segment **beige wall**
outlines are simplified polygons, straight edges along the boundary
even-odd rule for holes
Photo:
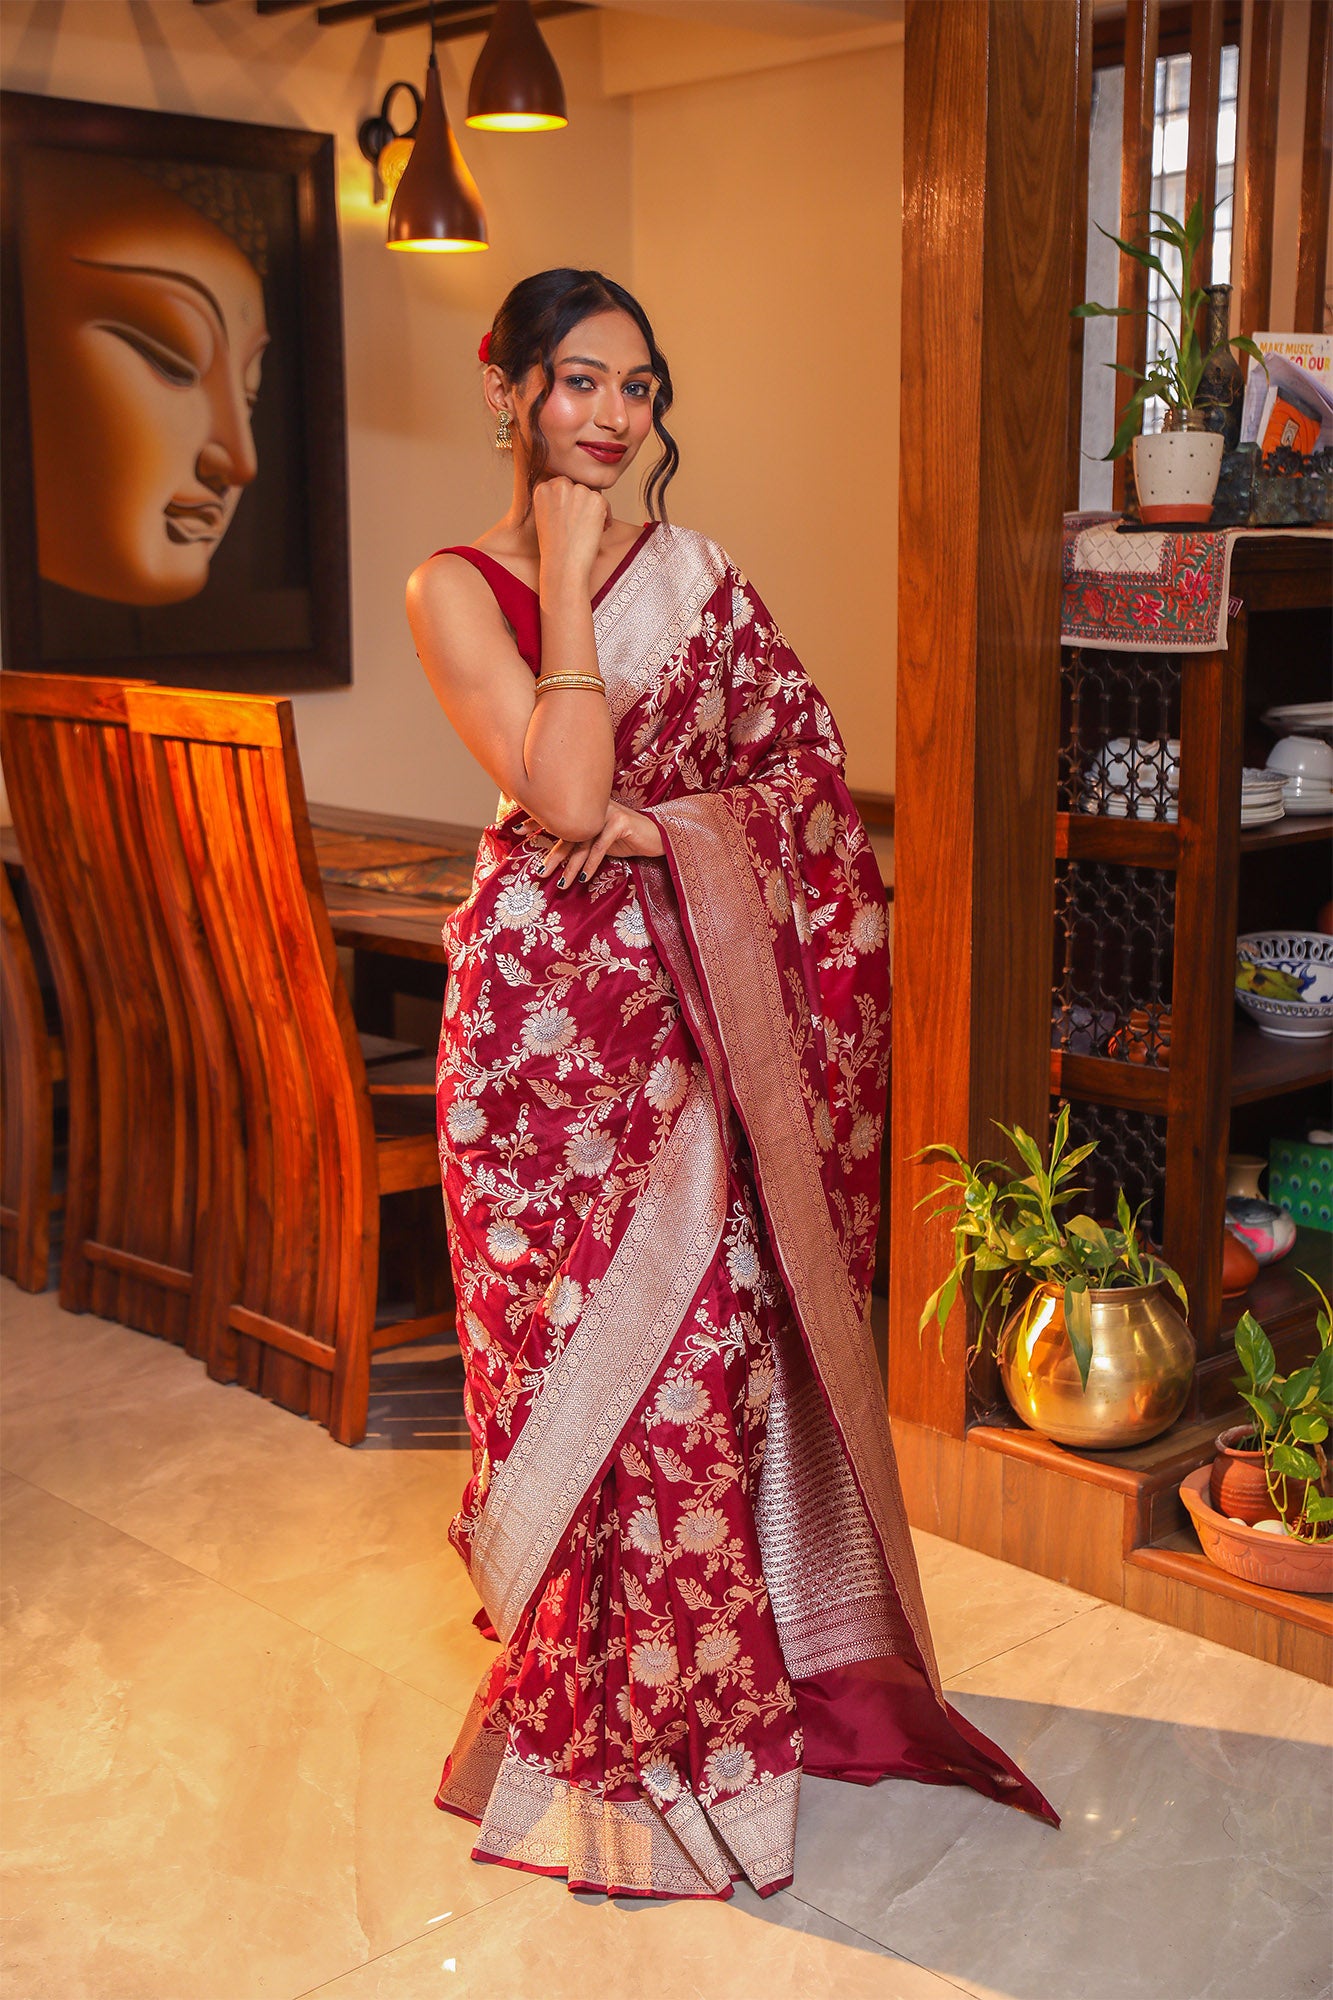
[[[355,147],[355,129],[395,76],[420,81],[424,36],[378,37],[367,22],[320,30],[305,13],[261,19],[241,4],[196,8],[186,0],[2,0],[0,62],[6,88],[334,132],[337,141],[347,375],[354,686],[295,699],[301,752],[311,798],[432,817],[482,819],[493,809],[493,788],[453,736],[419,672],[402,611],[404,577],[435,546],[473,538],[506,504],[506,475],[481,412],[475,346],[500,296],[518,276],[555,263],[595,264],[641,288],[676,374],[684,468],[672,490],[672,517],[715,535],[749,572],[827,695],[848,738],[853,783],[891,790],[895,607],[901,47],[873,46],[797,63],[799,49],[759,36],[729,38],[725,65],[785,64],[647,91],[642,79],[723,65],[707,29],[674,20],[669,50],[651,23],[611,22],[604,70],[600,17],[558,19],[545,25],[572,100],[568,132],[528,139],[464,132],[461,143],[485,195],[494,246],[484,257],[396,258],[383,250],[384,210],[370,208],[368,168]],[[478,42],[440,45],[446,98],[459,116]]]
[[[896,599],[902,46],[880,45],[845,54],[634,95],[634,281],[653,315],[674,372],[682,469],[670,491],[673,516],[719,539],[750,576],[829,700],[848,743],[850,781],[859,788],[892,791]]]

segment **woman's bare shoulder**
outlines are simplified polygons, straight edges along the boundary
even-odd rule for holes
[[[414,597],[445,598],[461,592],[473,596],[478,585],[485,591],[486,585],[475,565],[456,549],[443,549],[430,555],[412,571],[407,582],[409,601]]]

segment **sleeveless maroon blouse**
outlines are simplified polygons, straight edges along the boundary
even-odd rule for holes
[[[540,599],[536,590],[483,550],[466,545],[438,549],[434,554],[453,554],[471,563],[490,586],[503,616],[512,629],[519,654],[535,674],[540,672],[541,650]],[[648,522],[618,565],[592,598],[593,610],[637,556],[657,523]]]

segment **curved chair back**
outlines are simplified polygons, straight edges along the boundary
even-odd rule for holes
[[[53,1206],[54,1074],[52,1042],[32,950],[6,870],[0,866],[0,1231],[0,1271],[27,1291],[45,1290],[49,1268],[51,1211]]]
[[[64,1038],[69,1100],[69,1145],[60,1303],[70,1311],[88,1310],[199,1350],[200,1329],[192,1316],[196,1167],[196,1071],[190,1024],[144,843],[131,768],[123,682],[7,671],[0,675],[0,738],[11,810],[57,991]]]
[[[239,1379],[284,1405],[322,1421],[345,1443],[364,1417],[377,1280],[379,1193],[375,1141],[363,1057],[337,962],[308,819],[290,706],[285,700],[145,688],[126,691],[135,770],[150,846],[173,889],[174,941],[188,986],[214,975],[231,1034],[209,1056],[214,1071],[231,1070],[245,1130],[244,1272],[225,1319]]]

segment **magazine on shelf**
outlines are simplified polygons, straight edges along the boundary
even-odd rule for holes
[[[1242,414],[1241,443],[1258,443],[1262,458],[1281,446],[1309,455],[1317,449],[1333,448],[1333,335],[1262,332],[1252,336],[1267,362],[1267,371],[1251,359]]]

